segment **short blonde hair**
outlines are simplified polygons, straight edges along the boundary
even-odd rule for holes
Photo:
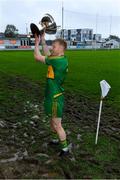
[[[64,50],[68,49],[67,48],[67,42],[63,39],[59,38],[54,40],[53,39],[53,43],[56,43],[57,42],[64,47]]]

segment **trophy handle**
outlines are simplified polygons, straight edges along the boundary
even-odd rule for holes
[[[53,17],[49,14],[47,13],[48,14],[44,14],[48,16],[52,19],[53,23],[54,21]]]

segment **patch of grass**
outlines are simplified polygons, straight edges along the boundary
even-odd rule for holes
[[[99,82],[104,79],[108,81],[110,84],[112,88],[109,95],[109,102],[111,102],[111,104],[115,104],[120,107],[120,96],[119,92],[120,86],[119,82],[120,80],[120,50],[116,51],[112,50],[110,51],[106,50],[108,51],[67,51],[66,54],[68,58],[69,62],[69,71],[68,76],[65,83],[65,87],[66,91],[72,91],[76,92],[80,94],[88,95],[93,98],[99,98],[100,94]],[[42,90],[45,84],[45,78],[46,74],[47,66],[44,65],[40,63],[36,63],[33,57],[33,52],[31,51],[2,51],[4,52],[0,52],[0,70],[1,72],[5,72],[7,74],[18,74],[22,76],[24,76],[34,81],[39,81],[41,84],[40,90],[41,88]]]
[[[80,144],[80,149],[79,147],[76,151],[75,149],[75,157],[77,161],[77,167],[79,167],[79,170],[81,173],[76,174],[77,178],[85,178],[99,179],[109,178],[107,179],[115,178],[119,178],[119,175],[116,175],[115,168],[118,172],[120,167],[119,165],[120,159],[119,154],[118,143],[104,135],[100,135],[99,138],[98,145],[95,145],[95,134],[93,133],[84,133],[82,136],[83,141],[81,143],[78,141],[75,143]],[[110,170],[110,174],[109,172]]]
[[[99,135],[98,143],[99,144],[95,145],[95,134],[91,134],[87,133],[89,134],[84,134],[83,136],[85,144],[84,143],[84,148],[86,149],[95,156],[96,160],[108,162],[107,161],[117,160],[119,158],[117,157],[119,152],[118,153],[117,143],[118,142],[116,142],[104,135]]]

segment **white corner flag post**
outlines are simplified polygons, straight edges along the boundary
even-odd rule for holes
[[[105,97],[105,95],[106,97],[111,87],[110,86],[105,80],[101,80],[103,81],[100,81],[101,93],[101,98],[100,102],[99,111],[98,119],[97,128],[96,135],[95,144],[97,144],[98,138],[99,129],[100,125],[100,121],[102,109],[103,100]]]

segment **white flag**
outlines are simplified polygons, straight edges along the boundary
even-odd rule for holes
[[[101,95],[103,99],[108,93],[111,87],[105,80],[101,80],[103,81],[100,81],[100,83],[102,94]]]

